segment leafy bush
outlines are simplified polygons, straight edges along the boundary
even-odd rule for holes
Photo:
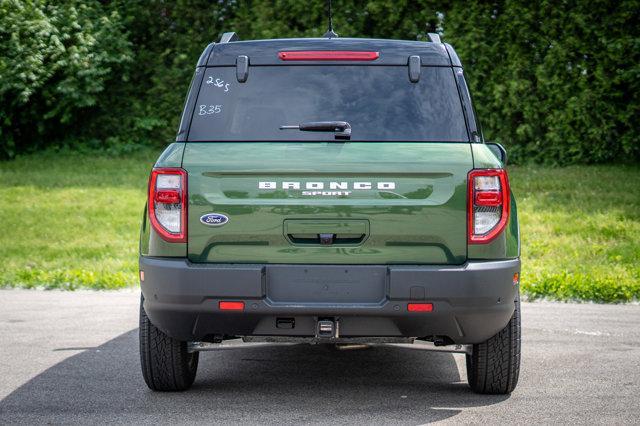
[[[7,0],[0,3],[0,136],[2,140],[0,155],[11,156],[18,151],[39,147],[77,129],[85,118],[91,118],[109,86],[126,80],[126,76],[118,75],[119,66],[132,60],[131,47],[117,11],[106,8],[97,2],[70,1],[60,2]]]
[[[510,150],[511,158],[520,162],[530,160],[552,163],[588,163],[640,159],[639,135],[640,129],[640,4],[638,0],[608,1],[532,1],[517,1],[455,3],[447,13],[444,23],[446,39],[454,44],[465,65],[475,98],[475,104],[482,119],[486,137],[504,143]]]

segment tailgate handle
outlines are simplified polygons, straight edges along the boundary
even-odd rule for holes
[[[292,244],[317,245],[356,245],[361,243],[365,240],[369,233],[369,224],[367,220],[342,220],[338,221],[332,220],[285,220],[284,225],[285,236]]]
[[[357,235],[344,234],[340,235],[336,234],[326,234],[287,234],[287,238],[294,244],[323,245],[321,246],[342,245],[353,245],[362,243],[367,235],[363,234]]]

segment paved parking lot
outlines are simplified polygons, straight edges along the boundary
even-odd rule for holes
[[[251,348],[204,353],[194,388],[186,393],[164,394],[149,392],[141,378],[137,345],[137,292],[59,292],[0,290],[0,423],[231,423],[291,424],[310,423],[383,423],[418,424],[436,421],[455,422],[636,423],[640,417],[640,305],[614,305],[535,303],[523,304],[523,360],[519,388],[510,396],[482,396],[473,394],[466,385],[463,356],[387,347],[337,351],[321,346]]]

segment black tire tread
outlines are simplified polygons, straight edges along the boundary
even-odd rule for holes
[[[139,333],[141,366],[144,379],[149,388],[156,391],[182,391],[188,389],[194,382],[197,370],[198,360],[198,353],[188,353],[186,342],[179,341],[167,335],[152,324],[146,314],[141,299]]]
[[[515,311],[507,326],[495,335],[484,342],[473,345],[473,353],[467,356],[467,372],[469,385],[475,392],[483,394],[509,394],[516,388],[519,377],[521,354],[521,332],[520,301],[518,296],[515,301]]]

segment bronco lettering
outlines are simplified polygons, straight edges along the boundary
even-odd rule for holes
[[[300,190],[304,185],[304,189],[311,190],[322,190],[326,188],[333,190],[345,190],[349,189],[358,190],[369,190],[373,189],[382,190],[392,190],[396,189],[396,182],[355,182],[351,184],[347,182],[329,182],[326,186],[324,182],[319,182],[315,181],[302,183],[289,181],[279,183],[272,181],[258,181],[258,189],[268,190],[283,189],[293,189]]]

